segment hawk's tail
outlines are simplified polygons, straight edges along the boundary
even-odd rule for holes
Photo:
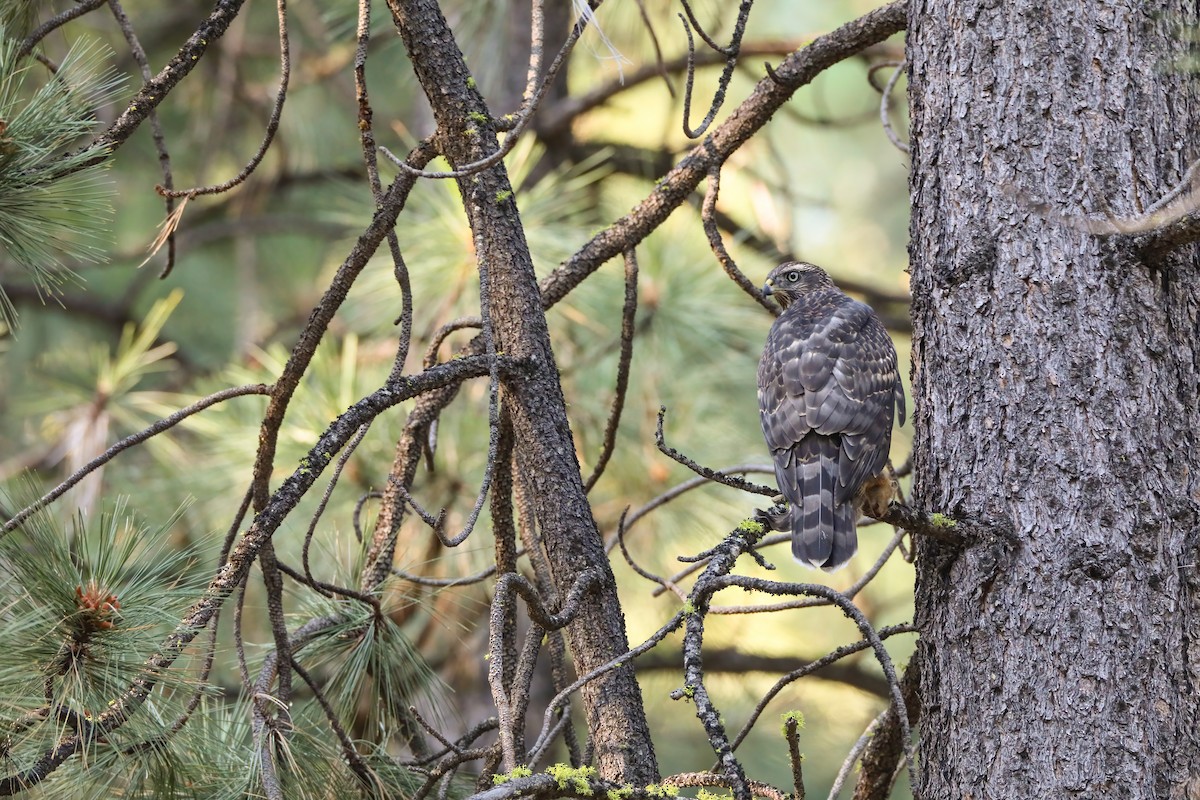
[[[839,568],[853,556],[857,549],[857,511],[853,502],[837,505],[835,499],[839,445],[836,440],[809,435],[794,448],[792,468],[796,495],[791,497],[792,553],[798,561],[829,571]]]

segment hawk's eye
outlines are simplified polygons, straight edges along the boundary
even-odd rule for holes
[[[789,282],[794,283],[798,282],[800,275],[798,271],[792,270],[787,273],[786,278]]]

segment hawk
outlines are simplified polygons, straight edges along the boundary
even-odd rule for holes
[[[792,553],[800,562],[832,571],[847,562],[857,550],[856,525],[860,506],[888,460],[894,409],[902,425],[905,418],[905,402],[894,345],[873,309],[843,293],[823,270],[809,263],[789,262],[776,267],[768,276],[763,292],[776,298],[783,310],[769,332],[758,370],[758,396],[762,431],[773,456],[778,486],[790,506],[786,514],[775,522],[780,529],[792,531]],[[891,498],[890,480],[883,485]]]

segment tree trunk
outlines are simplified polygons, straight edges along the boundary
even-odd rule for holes
[[[1200,150],[1198,91],[1179,56],[1181,40],[1196,34],[1196,4],[1183,2],[912,0],[908,44],[912,112],[911,253],[916,450],[914,499],[925,509],[1010,522],[1022,544],[1006,558],[983,546],[959,552],[923,540],[919,546],[916,600],[921,659],[923,798],[1192,798],[1200,796],[1200,590],[1196,460],[1200,447],[1197,255],[1192,245],[1148,264],[1118,237],[1087,233],[1083,219],[1134,218],[1177,183]]]
[[[507,173],[501,162],[457,180],[473,233],[483,279],[482,300],[495,337],[495,350],[525,365],[523,376],[503,382],[504,403],[512,419],[515,462],[533,489],[533,505],[559,597],[564,599],[575,581],[588,572],[598,575],[600,585],[583,599],[581,611],[565,631],[577,671],[582,675],[623,655],[629,648],[614,579],[583,486],[534,269]],[[487,109],[435,0],[388,0],[415,71],[430,102],[438,127],[437,140],[439,149],[455,168],[486,158],[498,150],[497,137]],[[658,780],[657,765],[635,672],[628,662],[583,686],[581,694],[600,778],[643,786]]]

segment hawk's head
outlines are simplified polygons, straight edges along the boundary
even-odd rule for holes
[[[783,309],[804,294],[822,288],[836,288],[834,283],[821,268],[807,262],[787,262],[776,267],[769,274],[763,288],[764,294],[773,296]]]

